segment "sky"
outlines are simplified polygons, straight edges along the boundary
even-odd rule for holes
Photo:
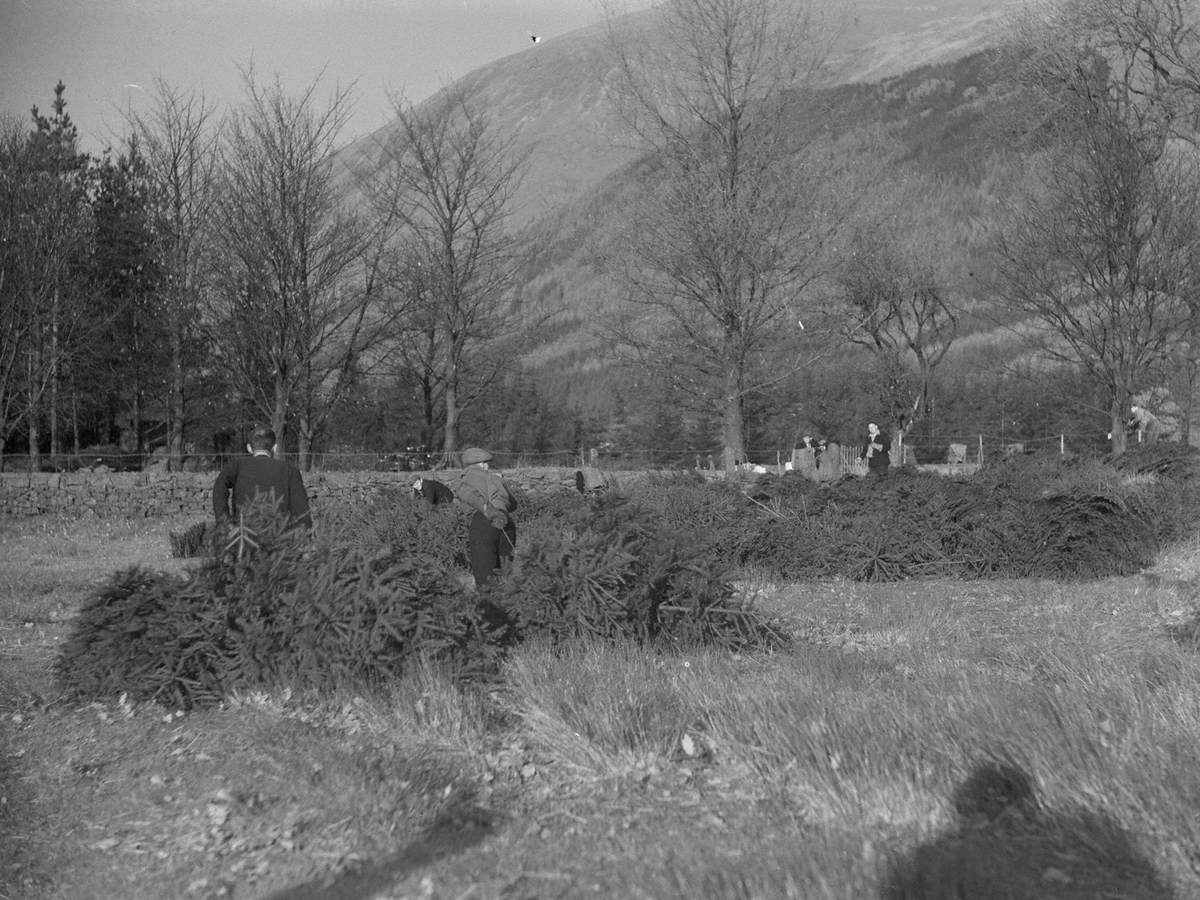
[[[200,89],[219,108],[242,98],[242,68],[252,64],[260,80],[278,77],[289,90],[301,91],[320,76],[323,88],[354,86],[355,110],[344,135],[347,142],[388,122],[392,94],[417,102],[479,66],[510,54],[539,52],[531,34],[544,41],[603,19],[602,0],[0,0],[0,112],[27,120],[32,104],[49,113],[56,82],[64,81],[68,112],[79,129],[83,149],[94,152],[119,143],[125,111],[149,110],[156,77],[176,87]],[[652,0],[622,0],[622,9],[646,8]]]

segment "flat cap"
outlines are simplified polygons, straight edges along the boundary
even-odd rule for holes
[[[488,461],[492,459],[492,454],[485,450],[476,447],[472,447],[464,450],[461,457],[462,463],[465,466]]]

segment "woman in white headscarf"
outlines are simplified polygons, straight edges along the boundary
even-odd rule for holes
[[[869,423],[868,428],[868,435],[867,442],[862,452],[861,457],[867,460],[869,475],[882,475],[887,473],[890,465],[890,439],[888,434],[880,429],[876,423]]]

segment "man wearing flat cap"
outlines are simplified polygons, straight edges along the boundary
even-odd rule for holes
[[[491,453],[480,448],[472,447],[463,451],[461,458],[463,472],[453,491],[455,499],[472,512],[468,532],[468,552],[472,573],[478,587],[494,580],[505,562],[511,559],[516,538],[516,527],[511,515],[518,505],[514,495],[498,473],[490,469]]]
[[[223,466],[214,483],[212,493],[214,513],[218,527],[238,516],[239,511],[245,511],[258,497],[269,496],[278,514],[286,517],[291,524],[307,527],[311,526],[308,496],[299,470],[288,462],[274,457],[276,435],[270,428],[255,427],[246,446],[249,456],[233,458]]]

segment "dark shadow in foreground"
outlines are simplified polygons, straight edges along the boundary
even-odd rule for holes
[[[1041,808],[1034,793],[1032,779],[1017,767],[1001,763],[979,765],[956,790],[953,797],[958,827],[915,849],[908,858],[893,867],[884,884],[882,900],[1093,900],[1098,897],[1120,897],[1126,900],[1170,900],[1177,896],[1138,849],[1128,833],[1112,817],[1090,810],[1047,811]]]
[[[479,843],[494,832],[497,817],[495,813],[476,806],[467,806],[454,809],[441,816],[428,830],[425,836],[392,855],[355,871],[288,888],[270,895],[266,900],[365,900],[378,895],[403,877],[442,858],[453,855]]]

